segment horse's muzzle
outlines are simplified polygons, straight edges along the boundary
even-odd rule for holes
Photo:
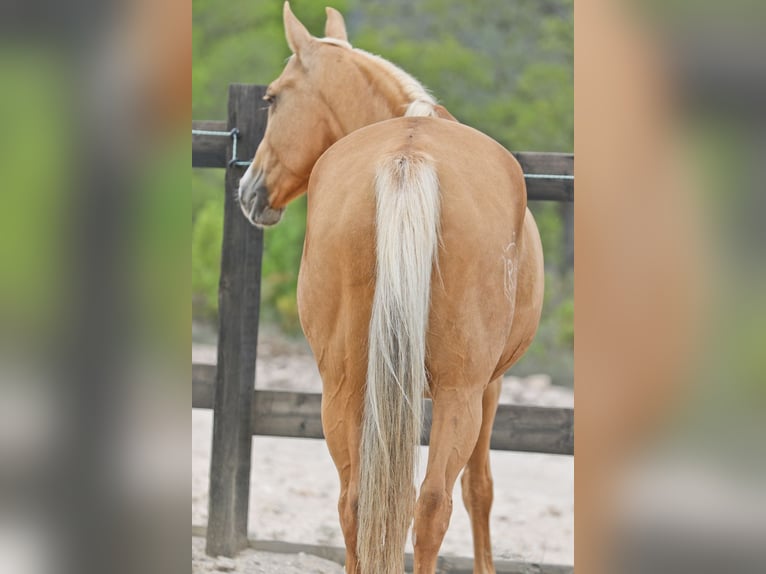
[[[268,200],[268,191],[265,185],[265,179],[263,172],[259,172],[254,178],[249,169],[240,181],[238,192],[238,199],[242,212],[251,224],[260,227],[264,227],[276,225],[281,219],[284,209],[275,209],[270,206]]]

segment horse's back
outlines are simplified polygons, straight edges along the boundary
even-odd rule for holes
[[[371,125],[349,135],[330,148],[316,164],[309,183],[307,228],[299,287],[299,306],[302,323],[312,347],[324,348],[329,344],[346,348],[355,342],[363,351],[375,285],[376,173],[384,161],[395,156],[417,156],[433,163],[438,177],[440,193],[440,244],[431,284],[431,307],[428,332],[429,370],[434,374],[462,371],[468,376],[483,376],[490,364],[492,374],[503,357],[520,344],[510,340],[514,314],[520,261],[537,258],[534,245],[531,256],[525,243],[529,221],[525,226],[526,198],[523,175],[517,161],[497,142],[473,129],[454,122],[428,118],[400,118]],[[540,275],[538,268],[533,270],[531,280]],[[540,288],[531,289],[537,298]]]

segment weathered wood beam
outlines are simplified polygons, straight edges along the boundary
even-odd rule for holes
[[[208,135],[196,135],[192,132],[192,167],[219,168],[226,168],[229,159],[227,156],[227,147],[230,143],[230,138],[220,136]],[[198,130],[222,132],[227,132],[227,122],[223,121],[212,121],[203,120],[192,122],[192,130]]]
[[[549,201],[570,202],[574,201],[574,180],[567,177],[574,176],[574,159],[573,154],[563,153],[535,152],[513,152],[520,164],[526,176],[534,176],[543,175],[566,176],[567,180],[557,177],[549,178],[527,177],[526,181],[528,198],[529,201]]]
[[[570,455],[574,452],[574,416],[573,409],[501,404],[498,408],[491,443],[491,449]],[[256,390],[252,402],[252,427],[254,435],[324,439],[321,423],[321,394],[266,390]],[[215,378],[215,365],[193,364],[192,399],[192,408],[211,408],[210,399]],[[425,412],[426,426],[423,444],[428,444],[428,431],[430,427],[431,401],[426,399]]]
[[[345,560],[345,549],[338,547],[271,540],[248,539],[248,547],[256,551],[289,554],[306,553],[344,566]],[[573,566],[563,565],[512,561],[496,559],[494,563],[497,574],[573,574]],[[440,556],[438,560],[437,571],[444,574],[473,574],[473,560],[469,558]],[[201,525],[192,525],[192,536],[206,537],[206,528]],[[409,553],[405,555],[405,567],[407,572],[412,572],[413,564],[413,555]]]
[[[529,201],[553,201],[572,202],[574,198],[574,180],[570,179],[534,177],[541,175],[566,176],[574,176],[574,159],[572,153],[524,152],[513,152],[525,173],[533,176],[526,179],[528,197]],[[192,167],[216,168],[225,168],[230,160],[231,138],[207,135],[192,135]],[[220,131],[228,131],[225,121],[192,121],[192,129]],[[253,154],[242,153],[238,150],[238,160],[250,160]]]

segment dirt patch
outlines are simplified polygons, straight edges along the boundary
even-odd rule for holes
[[[192,574],[236,573],[241,574],[343,574],[344,570],[339,564],[306,554],[281,554],[257,551],[250,549],[244,550],[233,559],[224,557],[213,558],[206,555],[204,551],[205,543],[204,538],[192,537]]]

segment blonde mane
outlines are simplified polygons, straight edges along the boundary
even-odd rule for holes
[[[358,48],[353,48],[348,42],[334,38],[318,38],[320,42],[349,49],[375,63],[386,73],[394,78],[402,88],[410,102],[404,115],[411,117],[417,116],[424,117],[438,117],[435,107],[437,103],[435,99],[418,80],[391,62],[379,56]]]

